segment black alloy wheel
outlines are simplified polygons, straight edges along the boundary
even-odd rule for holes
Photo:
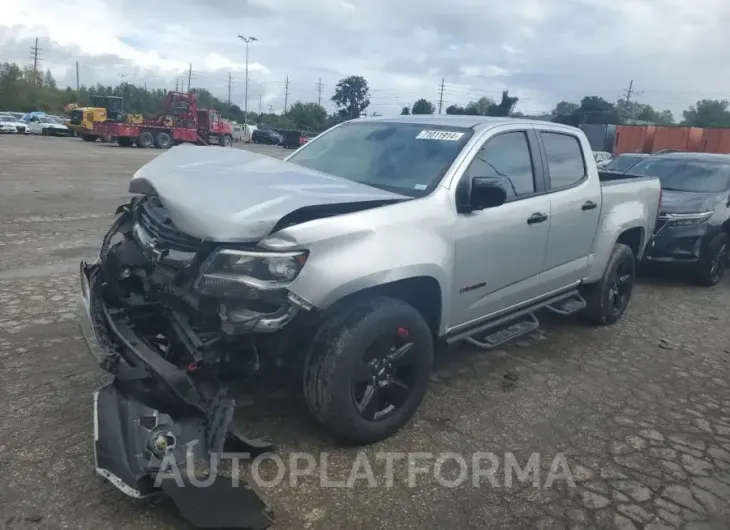
[[[409,329],[399,326],[396,330],[391,330],[380,335],[366,352],[357,365],[352,380],[352,396],[357,410],[364,420],[377,421],[385,419],[393,414],[408,401],[417,377],[420,363],[413,353],[414,343],[409,340]]]

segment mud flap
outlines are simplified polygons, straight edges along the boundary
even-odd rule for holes
[[[94,393],[94,452],[96,472],[129,496],[141,498],[163,492],[173,500],[182,516],[198,528],[243,529],[258,530],[268,527],[274,520],[270,510],[251,488],[236,477],[223,476],[219,472],[220,457],[227,451],[254,456],[269,449],[265,445],[239,437],[229,427],[233,414],[233,401],[218,399],[211,402],[204,415],[173,418],[125,394],[122,386],[115,380]]]

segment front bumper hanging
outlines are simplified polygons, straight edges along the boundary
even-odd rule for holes
[[[104,305],[95,285],[99,277],[99,265],[82,263],[80,272],[81,288],[79,303],[82,314],[82,331],[91,352],[102,367],[113,374],[113,380],[94,393],[94,453],[96,472],[127,495],[138,498],[164,493],[172,499],[183,517],[199,528],[264,529],[274,521],[272,512],[248,485],[238,483],[237,472],[225,477],[220,472],[220,463],[229,453],[239,459],[256,456],[273,450],[271,444],[258,440],[249,440],[231,426],[235,403],[221,394],[212,398],[204,397],[186,372],[170,363],[137,338],[123,318],[115,317]]]

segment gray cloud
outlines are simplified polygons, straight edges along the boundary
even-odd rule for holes
[[[43,37],[44,65],[49,66],[63,84],[75,85],[74,61],[79,61],[83,83],[116,83],[122,74],[127,81],[171,88],[187,63],[193,62],[193,86],[205,87],[221,98],[227,96],[228,72],[232,72],[232,99],[243,107],[245,46],[235,37],[238,33],[255,36],[260,40],[250,46],[251,78],[248,108],[257,111],[260,97],[265,108],[284,106],[284,78],[290,76],[289,100],[316,101],[318,79],[324,83],[323,98],[327,103],[339,78],[353,74],[364,75],[372,88],[372,111],[391,113],[423,96],[436,102],[439,83],[446,78],[445,104],[464,103],[483,94],[496,99],[504,88],[522,98],[517,109],[529,112],[547,110],[560,99],[577,100],[586,95],[600,95],[616,101],[632,78],[642,101],[678,112],[702,97],[730,97],[724,88],[730,80],[730,69],[724,58],[730,39],[725,29],[730,21],[730,5],[720,0],[695,0],[694,4],[676,0],[514,0],[508,3],[479,0],[452,0],[448,2],[424,2],[420,0],[280,0],[271,3],[264,0],[159,0],[153,4],[131,0],[106,0],[100,24],[112,20],[108,31],[159,57],[159,62],[141,64],[123,48],[109,54],[82,40],[77,45],[50,21],[3,27],[0,20],[0,41],[5,59],[27,62],[31,31]],[[36,7],[51,9],[52,0],[27,0]],[[58,25],[68,24],[77,17],[70,12]]]

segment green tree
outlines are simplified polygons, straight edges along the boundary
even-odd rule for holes
[[[421,98],[414,103],[411,112],[414,115],[435,114],[435,107],[432,103],[425,99]]]
[[[408,106],[404,106],[401,111],[401,115],[408,115],[410,114],[410,110]]]
[[[305,103],[297,101],[291,106],[286,115],[294,124],[296,128],[311,131],[320,131],[326,125],[327,117],[327,112],[322,106],[315,103]]]
[[[580,105],[572,102],[566,101],[561,101],[557,103],[555,108],[551,112],[551,116],[569,116],[578,109]]]
[[[699,101],[688,109],[683,112],[684,124],[689,126],[700,127],[730,127],[730,113],[728,110],[730,103],[726,100],[713,100],[705,99]]]
[[[45,87],[55,89],[57,88],[56,82],[50,70],[48,69],[47,69],[43,77],[42,84]]]
[[[482,97],[477,100],[468,103],[465,109],[466,110],[465,114],[470,115],[487,115],[488,110],[496,104],[492,99],[486,97]]]
[[[339,108],[338,115],[343,119],[352,119],[359,118],[365,111],[370,103],[368,82],[361,76],[354,75],[340,80],[336,87],[335,93],[331,99]]]

